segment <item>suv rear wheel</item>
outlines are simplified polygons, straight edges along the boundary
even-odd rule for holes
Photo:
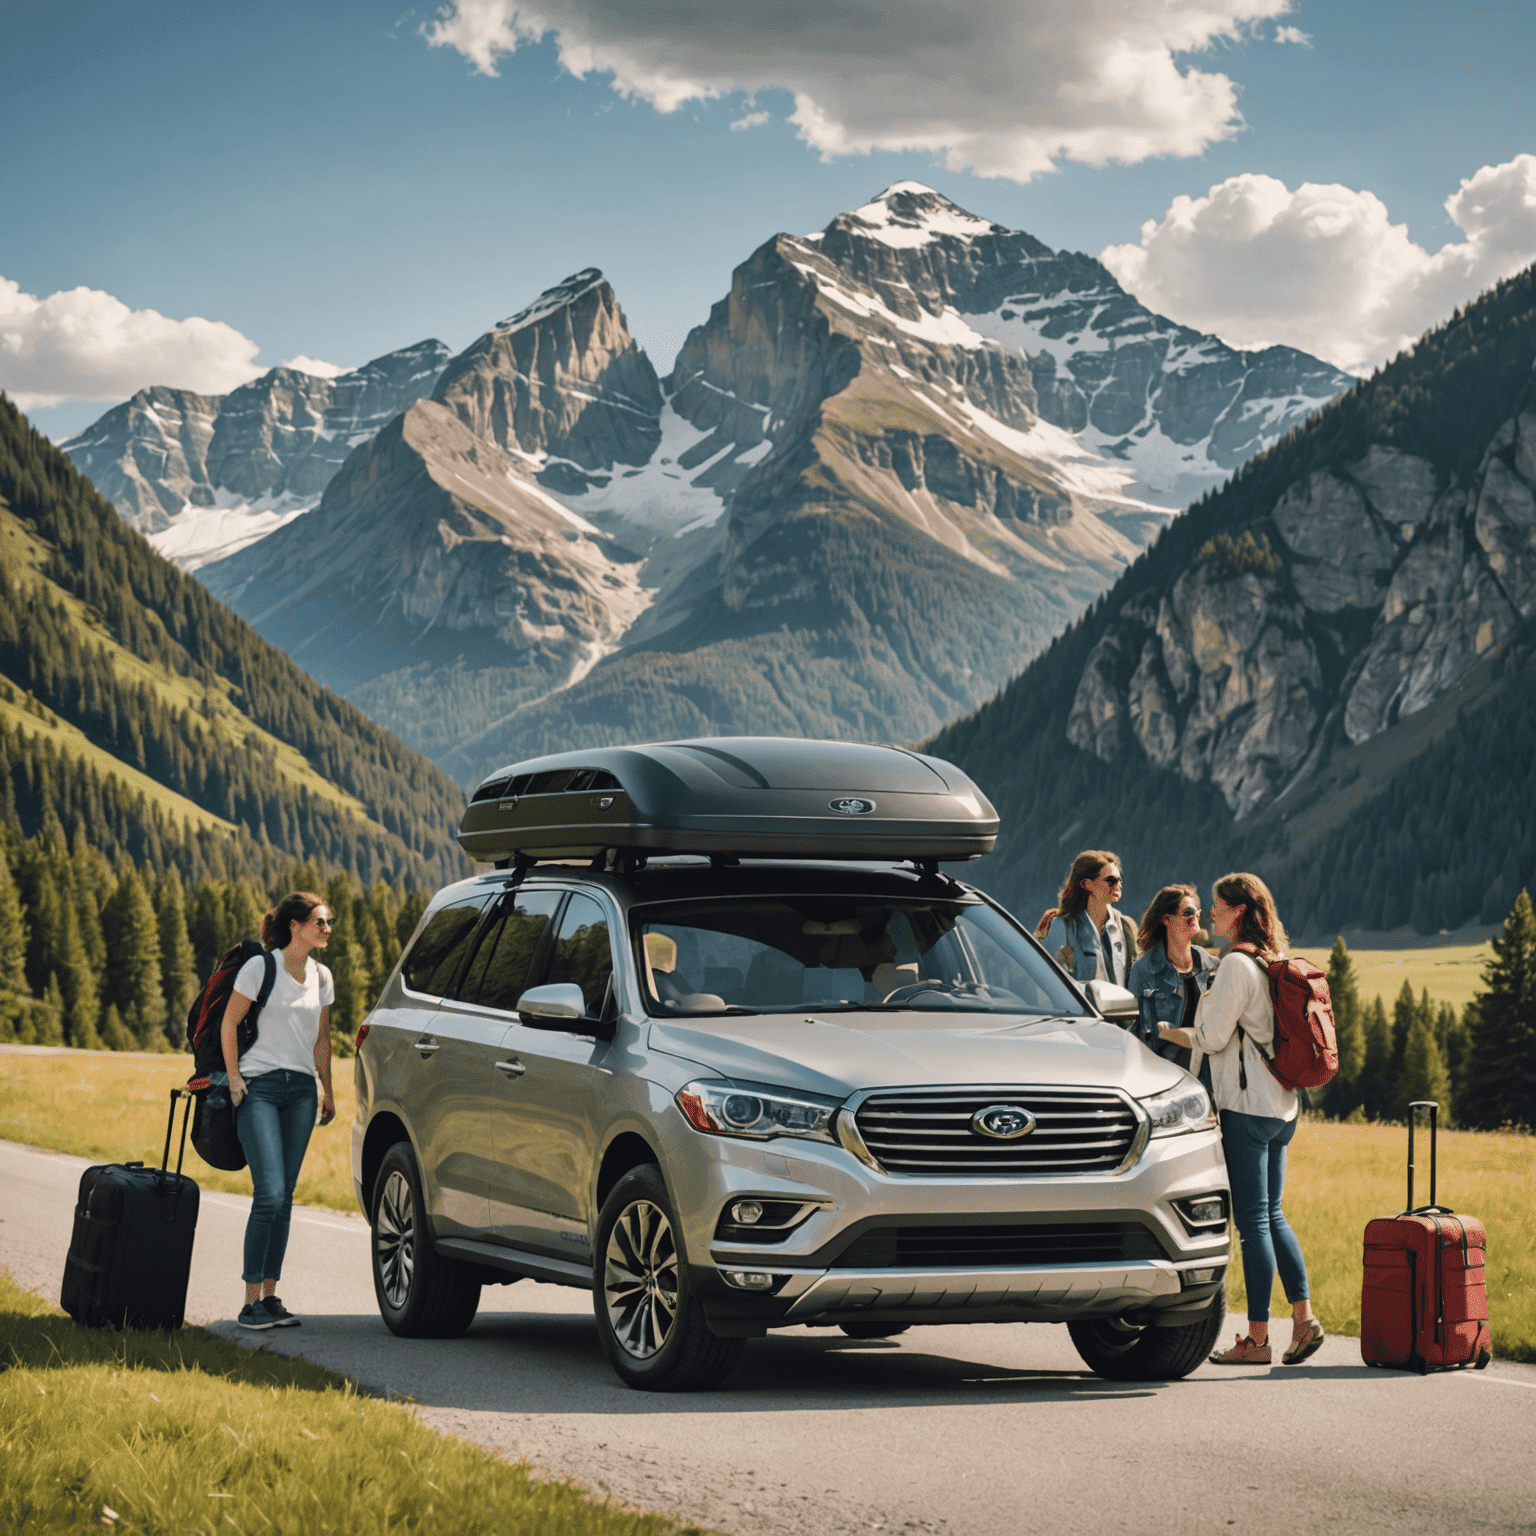
[[[1068,1323],[1068,1332],[1081,1358],[1095,1374],[1108,1379],[1127,1381],[1155,1381],[1183,1379],[1206,1359],[1219,1337],[1226,1317],[1225,1291],[1217,1291],[1204,1315],[1197,1321],[1177,1327],[1136,1326],[1119,1319],[1095,1319]]]
[[[602,1347],[616,1373],[631,1387],[654,1391],[697,1391],[717,1384],[736,1366],[746,1345],[743,1339],[720,1339],[707,1326],[701,1305],[689,1290],[687,1261],[678,1242],[675,1215],[658,1167],[646,1164],[624,1175],[605,1202],[598,1222],[593,1287],[594,1308]]]
[[[392,1332],[403,1337],[447,1338],[461,1335],[475,1318],[482,1288],[467,1266],[437,1256],[425,1224],[419,1172],[409,1143],[401,1142],[390,1147],[382,1161],[375,1185],[371,1246],[374,1286],[381,1316]]]

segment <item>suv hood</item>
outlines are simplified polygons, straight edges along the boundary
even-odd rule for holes
[[[1118,1087],[1139,1098],[1174,1086],[1185,1074],[1118,1026],[1097,1020],[989,1014],[973,1018],[919,1014],[849,1013],[823,1016],[775,1015],[712,1018],[707,1024],[651,1021],[651,1049],[691,1061],[728,1078],[837,1098],[873,1088],[986,1084]]]

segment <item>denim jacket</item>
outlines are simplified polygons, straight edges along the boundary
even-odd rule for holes
[[[1129,988],[1138,999],[1140,1017],[1134,1031],[1155,1053],[1198,1073],[1198,1062],[1192,1066],[1190,1049],[1159,1040],[1159,1025],[1175,1029],[1181,1022],[1184,1005],[1183,977],[1170,962],[1164,944],[1157,943],[1137,959],[1130,972]],[[1217,962],[1210,952],[1192,944],[1191,952],[1197,989],[1201,997],[1208,991],[1214,979]]]
[[[1104,937],[1085,911],[1061,920],[1066,933],[1066,942],[1072,951],[1074,978],[1079,981],[1101,979],[1113,981],[1117,975],[1125,978],[1135,954],[1134,925],[1117,910],[1111,907],[1106,925],[1111,953],[1107,958],[1101,954]]]

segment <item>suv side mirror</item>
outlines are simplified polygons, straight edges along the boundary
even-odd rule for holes
[[[586,1016],[585,1000],[581,988],[572,983],[554,983],[531,988],[518,999],[517,1009],[521,1022],[529,1027],[566,1031],[579,1034],[599,1034],[602,1028],[599,1022]]]
[[[1082,984],[1090,1002],[1102,1017],[1125,1027],[1135,1023],[1139,1017],[1139,1006],[1135,995],[1125,988],[1101,979],[1094,979]]]

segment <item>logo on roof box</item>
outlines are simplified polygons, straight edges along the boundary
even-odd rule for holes
[[[875,802],[868,799],[851,797],[832,800],[829,804],[833,811],[846,815],[860,815],[872,813],[876,808]]]
[[[518,798],[513,797],[502,799],[497,806],[497,811],[501,813],[508,813],[514,810],[519,802]]]

